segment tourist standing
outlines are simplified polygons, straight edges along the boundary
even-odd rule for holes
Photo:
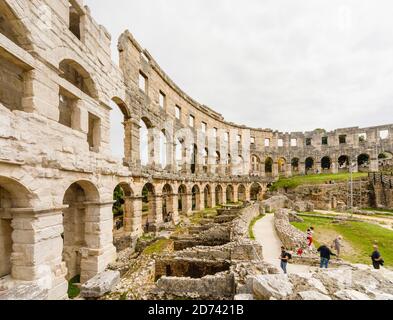
[[[285,247],[281,247],[281,255],[279,259],[281,260],[281,269],[283,270],[284,274],[287,274],[287,266],[290,259],[292,258],[291,254],[286,251]]]
[[[335,250],[337,254],[338,259],[339,258],[341,253],[342,244],[342,240],[343,240],[342,236],[340,236],[336,238],[333,242],[333,246],[332,246]]]
[[[309,249],[311,249],[313,242],[314,229],[315,228],[311,227],[307,230],[307,244]]]
[[[324,245],[322,245],[322,246],[318,248],[318,252],[320,252],[320,259],[321,257],[320,264],[320,268],[326,268],[326,270],[329,266],[329,264],[331,257],[331,256],[335,256],[337,255],[333,253],[328,246]]]
[[[371,256],[372,262],[374,269],[379,270],[381,266],[385,265],[382,257],[379,251],[379,249],[377,245],[374,245],[373,248],[374,250]]]

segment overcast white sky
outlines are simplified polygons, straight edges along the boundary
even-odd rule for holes
[[[125,29],[129,29],[143,47],[147,48],[166,73],[184,90],[196,100],[211,107],[225,116],[226,120],[259,128],[270,128],[286,131],[303,131],[318,128],[332,129],[343,127],[379,125],[393,123],[393,0],[251,0],[243,1],[221,0],[85,0],[97,21],[108,29],[112,35],[114,52],[118,37]]]

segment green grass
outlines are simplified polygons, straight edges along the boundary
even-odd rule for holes
[[[344,182],[350,180],[350,173],[340,173],[336,174],[316,174],[312,175],[296,176],[289,178],[281,178],[271,186],[271,191],[276,191],[280,189],[293,189],[301,185],[316,184],[322,184],[326,183],[330,181],[339,182]],[[369,173],[354,173],[353,176],[354,179],[357,180],[367,177]]]
[[[73,299],[80,295],[80,289],[74,285],[76,284],[74,283],[80,283],[80,275],[76,276],[69,281],[68,292],[68,297],[71,299]]]
[[[194,224],[199,224],[202,219],[213,218],[217,216],[217,208],[208,208],[206,209],[198,212],[194,214],[193,215],[191,218],[191,222]]]
[[[378,244],[387,266],[393,267],[393,232],[377,225],[364,222],[347,222],[340,224],[333,224],[332,220],[320,218],[305,217],[303,215],[304,223],[293,223],[294,226],[303,231],[305,231],[312,225],[316,231],[316,245],[319,245],[318,240],[318,233],[329,232],[333,232],[342,235],[345,241],[349,243],[353,249],[351,253],[343,255],[344,259],[352,263],[360,263],[369,265],[371,262],[370,256],[372,252],[372,247],[374,243]]]
[[[264,217],[264,215],[261,215],[257,217],[252,220],[249,226],[249,238],[252,240],[256,240],[254,232],[254,230],[253,230],[255,225],[258,221]]]
[[[166,249],[168,249],[173,242],[172,240],[162,239],[155,242],[146,248],[144,249],[143,254],[146,255],[150,255],[163,253]]]

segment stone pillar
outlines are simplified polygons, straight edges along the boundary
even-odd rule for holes
[[[322,167],[322,163],[319,161],[315,163],[315,173],[323,173]]]
[[[124,229],[125,233],[130,234],[134,238],[138,238],[143,235],[142,216],[142,201],[143,197],[136,197],[130,196],[132,197],[125,197],[124,210]]]
[[[371,158],[370,163],[370,172],[378,172],[379,170],[379,160],[375,158]]]
[[[251,186],[246,186],[245,189],[246,187],[246,192],[245,197],[246,201],[250,202],[251,200]]]
[[[339,166],[338,162],[332,161],[331,166],[331,171],[333,174],[337,174],[339,171]]]
[[[178,208],[178,194],[174,194],[170,197],[169,201],[171,201],[172,205],[172,219],[175,225],[177,225],[180,221],[179,213]]]
[[[306,173],[305,162],[300,162],[299,160],[299,174],[301,175],[305,175]]]
[[[158,166],[160,162],[160,154],[159,156],[160,144],[159,137],[156,137],[156,132],[158,131],[154,128],[149,128],[148,131],[148,156],[149,154],[148,165],[149,167],[154,168],[158,167]]]
[[[277,162],[273,162],[272,169],[272,176],[275,177],[279,177],[279,171],[278,164]]]
[[[187,200],[183,202],[183,206],[184,206],[183,212],[188,216],[191,216],[192,214],[192,193],[187,193],[189,194],[184,195],[184,199]]]
[[[215,208],[216,206],[216,197],[215,188],[212,188],[211,192],[210,193],[210,197],[208,197],[208,206],[211,208]]]
[[[140,166],[141,162],[140,155],[140,140],[139,133],[141,128],[137,120],[133,119],[128,119],[123,123],[125,136],[124,139],[124,153],[125,157],[124,161],[128,164],[136,166]]]
[[[116,249],[113,244],[113,213],[112,211],[113,201],[106,203],[85,203],[86,207],[85,226],[85,241],[86,247],[80,249],[82,258],[81,263],[81,283],[84,283],[105,270],[109,264],[116,260]]]
[[[35,281],[42,289],[48,289],[48,299],[52,300],[57,299],[62,299],[67,297],[68,284],[66,280],[67,269],[62,257],[63,249],[63,240],[61,236],[63,232],[63,218],[62,213],[63,207],[56,209],[52,209],[36,211],[32,209],[11,209],[13,217],[12,222],[13,234],[12,232],[13,250],[11,257],[12,268],[11,273],[13,279],[23,281]]]
[[[291,177],[292,175],[292,165],[291,163],[287,163],[286,166],[286,177]]]
[[[163,200],[162,195],[154,195],[156,196],[152,196],[153,202],[153,213],[154,219],[152,223],[151,223],[156,229],[157,230],[163,223],[163,213],[162,215],[163,206],[162,202]]]
[[[223,189],[222,198],[223,201],[222,204],[223,205],[227,204],[227,198],[226,189]]]
[[[233,202],[236,203],[239,201],[238,192],[238,186],[233,185],[235,186],[233,186],[234,191],[233,198]]]

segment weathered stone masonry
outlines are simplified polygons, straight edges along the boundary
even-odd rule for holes
[[[160,68],[147,51],[142,49],[128,30],[119,39],[120,68],[112,62],[110,52],[111,38],[106,29],[95,22],[81,0],[0,0],[0,292],[28,282],[47,290],[47,299],[60,299],[66,296],[68,280],[78,274],[82,283],[104,270],[117,257],[113,242],[113,191],[119,184],[125,193],[124,233],[134,240],[143,234],[142,191],[146,186],[149,191],[149,224],[156,229],[164,222],[163,211],[170,211],[173,222],[179,221],[179,215],[228,202],[246,201],[261,197],[269,181],[280,174],[301,173],[307,171],[319,170],[322,166],[333,172],[346,169],[347,159],[354,159],[363,154],[360,169],[378,170],[378,153],[392,150],[393,133],[391,125],[364,129],[341,129],[327,134],[328,146],[320,142],[326,135],[319,132],[286,134],[263,129],[253,129],[226,122],[222,116],[193,100],[178,88]],[[110,114],[112,102],[124,113],[124,160],[119,162],[110,152]],[[217,129],[217,150],[193,147],[202,143],[172,134],[180,129],[194,132],[203,126],[210,130]],[[160,166],[156,131],[165,133],[168,166]],[[148,164],[142,164],[140,145],[141,123],[148,128]],[[243,155],[250,140],[251,147],[250,159],[244,159],[241,172],[235,170],[236,159]],[[183,161],[179,164],[174,158],[177,142],[182,142],[182,159],[196,158],[193,164]],[[229,154],[227,145],[239,139],[239,154]],[[218,138],[235,129],[241,137],[231,133],[228,142]],[[359,142],[358,135],[367,132],[367,140]],[[329,166],[321,159],[327,155],[331,161]],[[194,117],[194,129],[189,126],[190,116]],[[141,76],[146,86],[141,89]],[[297,167],[293,160],[299,159]]]

